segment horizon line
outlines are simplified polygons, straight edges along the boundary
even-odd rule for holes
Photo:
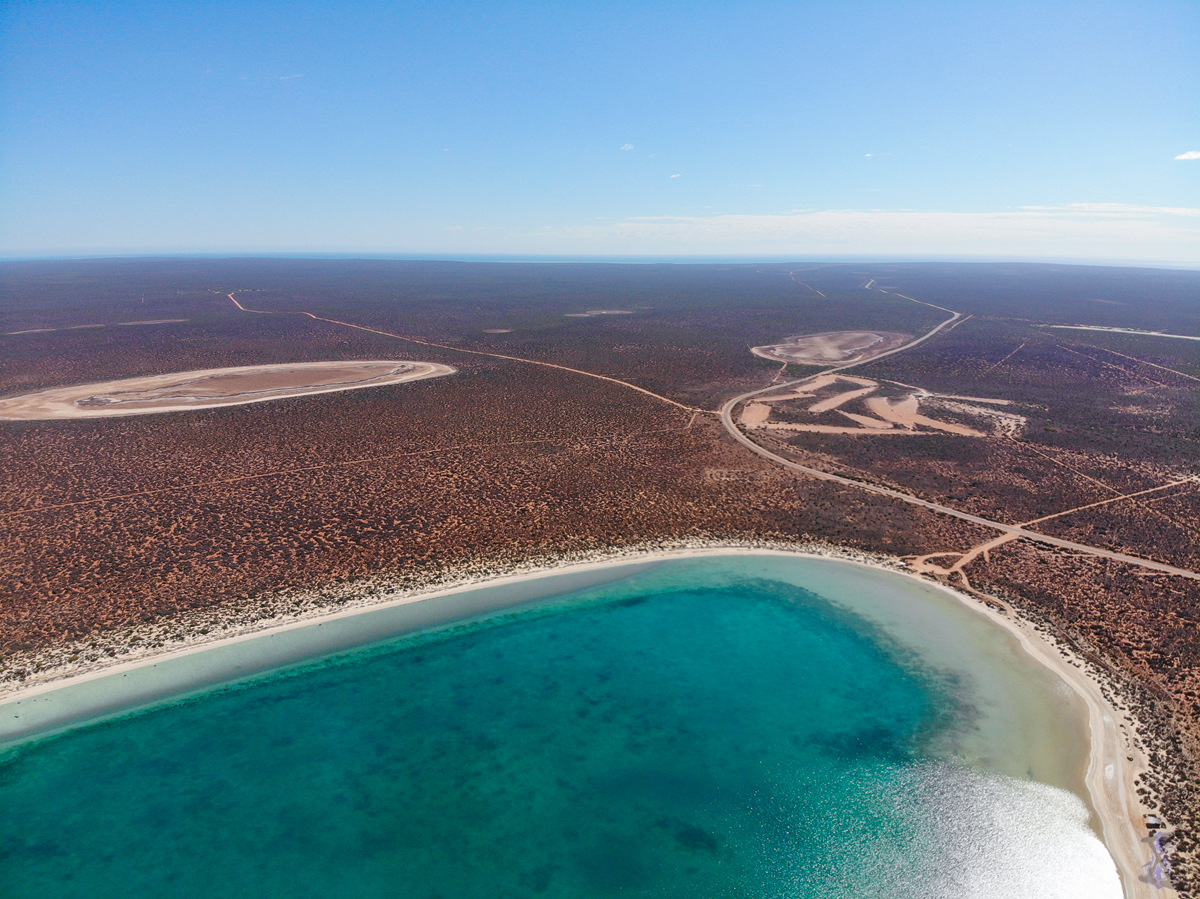
[[[473,253],[418,253],[321,251],[132,251],[128,252],[0,254],[0,264],[9,263],[164,260],[169,259],[221,260],[280,259],[347,261],[396,261],[470,263],[581,264],[688,264],[692,265],[778,263],[793,262],[839,264],[925,263],[1066,265],[1075,266],[1157,268],[1173,270],[1200,270],[1200,261],[1078,257],[963,254],[959,255],[912,254],[569,254]]]

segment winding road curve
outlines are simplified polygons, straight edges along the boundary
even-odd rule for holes
[[[774,383],[739,395],[726,402],[717,413],[722,424],[734,439],[754,453],[783,467],[809,476],[881,495],[1030,541],[1109,559],[1177,576],[1200,581],[1200,573],[1154,561],[1037,533],[1015,525],[1005,524],[945,506],[890,488],[867,483],[805,466],[782,457],[753,441],[737,427],[733,419],[733,411],[741,403],[758,395],[805,383],[822,375],[838,372],[908,350],[966,321],[969,317],[950,309],[869,286],[864,287],[949,313],[949,317],[924,334],[902,346],[869,359],[826,369],[805,377],[784,383]],[[230,292],[226,296],[241,312],[259,314],[299,314],[315,320],[441,349],[551,368],[601,380],[634,390],[688,412],[712,414],[708,411],[689,406],[626,381],[554,363],[436,343],[345,321],[321,317],[306,311],[277,312],[246,307]]]
[[[718,412],[721,423],[735,440],[756,454],[784,468],[813,477],[870,492],[999,531],[1006,539],[1023,539],[1199,581],[1200,574],[1174,566],[1053,537],[951,508],[890,488],[857,481],[792,462],[754,442],[736,426],[732,415],[738,405],[755,396],[801,384],[814,378],[864,364],[860,362],[834,367],[784,384],[774,383],[739,395],[726,402]],[[1088,775],[1089,786],[1096,796],[1106,796],[1117,821],[1134,820],[1130,803],[1133,792],[1119,787],[1133,776],[1122,763],[1122,776],[1118,778],[1110,767],[1106,772],[1097,767],[1104,758],[1123,760],[1127,748],[1124,730],[1111,713],[1098,688],[1080,694],[1089,707],[1089,718],[1100,731],[1092,736],[1094,745],[1104,745],[1105,751],[1092,753]],[[552,363],[438,344],[304,312],[313,319],[434,347],[553,368],[621,385],[693,413],[689,426],[698,414],[713,414],[683,404],[624,381]],[[1148,896],[1151,886],[1162,889],[1160,845],[1151,844],[1155,856],[1149,864],[1143,864],[1137,848],[1115,835],[1109,842],[1110,849],[1121,862],[1120,868],[1127,895]],[[865,361],[872,361],[910,349],[968,320],[960,313],[897,294],[890,294],[950,313],[950,317],[908,344]],[[243,312],[262,312],[245,307],[230,292],[229,299]],[[1136,881],[1130,873],[1142,867],[1147,873]],[[863,286],[875,290],[873,279]]]
[[[901,491],[856,480],[799,464],[785,458],[758,444],[737,427],[733,417],[734,408],[747,400],[765,393],[778,391],[807,382],[823,375],[837,372],[878,360],[914,347],[965,320],[961,313],[907,297],[903,298],[948,312],[951,316],[920,337],[903,346],[869,359],[823,370],[812,375],[781,384],[776,383],[741,394],[727,401],[719,411],[720,421],[733,438],[752,452],[783,467],[818,479],[837,483],[884,496],[984,527],[997,530],[1016,538],[1109,559],[1194,580],[1200,580],[1200,573],[1139,557],[1078,543],[1028,530],[1017,525],[1009,525],[926,500]]]

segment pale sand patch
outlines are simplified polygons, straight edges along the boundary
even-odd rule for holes
[[[817,414],[837,409],[848,402],[874,392],[877,388],[872,386],[844,392],[837,395],[817,402],[810,406],[808,411],[812,413]]]
[[[895,401],[882,397],[873,397],[865,401],[870,412],[882,419],[909,428],[914,427],[913,418],[917,415],[918,407],[918,400],[913,396],[908,396]]]
[[[840,414],[868,428],[883,430],[894,428],[894,424],[890,422],[866,416],[839,410]]]
[[[820,380],[812,384],[800,387],[786,393],[766,395],[761,397],[761,401],[767,403],[780,402],[794,399],[811,398],[815,392],[837,379],[830,375],[828,380]]]
[[[875,380],[859,377],[849,376],[839,373],[832,376],[835,380],[839,380],[863,386],[878,386]]]
[[[920,425],[962,436],[981,437],[987,436],[982,432],[955,424],[936,420],[918,413],[918,399],[914,396],[909,396],[894,402],[878,397],[871,398],[866,401],[868,407],[876,416],[911,430]]]
[[[499,328],[495,329],[485,329],[482,333],[493,334],[501,334],[510,333],[514,330],[510,328]]]
[[[0,420],[32,420],[109,417],[204,409],[268,401],[314,394],[382,386],[452,374],[457,370],[445,365],[399,360],[340,361],[247,366],[173,373],[49,389],[0,400]]]
[[[918,397],[926,397],[940,399],[960,400],[964,401],[997,405],[1012,405],[1013,401],[1005,399],[968,396],[933,393],[920,393]]]
[[[873,380],[848,376],[841,374],[823,374],[787,393],[764,395],[761,401],[769,403],[793,399],[810,397],[825,387],[840,381],[858,385],[864,387],[877,387],[877,382]]]
[[[896,332],[862,331],[838,331],[788,337],[779,344],[754,347],[750,350],[754,355],[774,361],[806,365],[844,364],[861,362],[903,346],[913,336]]]
[[[992,436],[1018,437],[1023,433],[1028,422],[1024,416],[1006,412],[984,406],[972,405],[951,401],[939,396],[930,398],[935,407],[957,412],[976,418],[981,418],[993,425]]]
[[[35,707],[44,705],[60,689],[156,665],[167,660],[299,629],[346,620],[370,611],[454,595],[472,587],[520,584],[552,574],[589,574],[618,563],[651,563],[677,558],[738,553],[832,559],[910,577],[947,594],[1012,635],[1031,658],[1059,677],[1080,699],[1087,709],[1091,748],[1085,784],[1100,824],[1101,835],[1120,873],[1127,899],[1171,899],[1175,891],[1157,888],[1138,880],[1147,850],[1141,840],[1146,812],[1137,795],[1137,781],[1148,763],[1135,739],[1136,723],[1129,712],[1110,703],[1100,682],[1089,676],[1081,661],[1065,648],[1047,640],[1034,626],[1011,611],[1000,612],[970,595],[901,570],[899,560],[826,547],[778,548],[696,542],[666,549],[602,550],[583,561],[544,564],[514,573],[491,571],[425,592],[389,596],[383,601],[363,600],[355,607],[333,612],[321,609],[285,623],[259,621],[242,631],[230,636],[213,637],[192,633],[174,645],[151,651],[141,658],[114,663],[73,662],[57,680],[19,685],[0,701],[0,721],[12,726],[12,712],[33,700]],[[123,678],[111,678],[117,690]],[[12,737],[0,731],[0,740]]]
[[[983,432],[956,424],[941,421],[921,415],[913,416],[914,423],[938,430],[961,436],[978,437],[983,437],[988,436]]]
[[[767,422],[771,413],[771,407],[764,403],[751,403],[746,405],[741,416],[741,420],[742,424],[748,427],[754,427],[759,426]]]
[[[804,432],[847,435],[856,436],[911,435],[920,436],[920,434],[906,429],[898,429],[886,430],[873,427],[872,428],[814,424],[788,423],[768,423],[762,427],[774,431]]]
[[[984,408],[977,408],[956,404],[951,400],[972,400],[982,403],[1008,405],[1012,401],[934,394],[912,386],[914,394],[895,400],[879,397],[869,397],[865,402],[873,416],[844,412],[841,407],[853,401],[866,397],[878,389],[879,383],[874,380],[829,373],[818,377],[786,393],[762,396],[744,410],[741,422],[746,427],[764,427],[774,430],[837,434],[924,433],[915,430],[919,426],[961,436],[984,437],[988,434],[962,425],[938,420],[920,413],[920,399],[969,415],[979,415],[996,420],[1003,435],[1014,436],[1020,433],[1026,423],[1023,417]],[[813,398],[814,393],[840,381],[862,386],[814,402],[806,411],[815,414],[837,411],[866,430],[834,425],[770,422],[770,404],[792,400]],[[895,425],[904,430],[896,432]],[[768,407],[765,411],[757,406]]]

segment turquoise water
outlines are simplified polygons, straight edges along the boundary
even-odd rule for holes
[[[921,659],[869,623],[799,586],[694,561],[595,588],[531,609],[386,642],[11,748],[0,759],[0,894],[6,897],[130,896],[513,897],[675,896],[708,897],[906,896],[969,895],[962,870],[981,864],[981,844],[1003,842],[1005,813],[1044,821],[1061,867],[1064,838],[1087,840],[1082,802],[1060,789],[972,771],[940,751],[977,726],[980,711],[961,675]]]

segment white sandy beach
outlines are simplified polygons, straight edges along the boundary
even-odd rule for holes
[[[677,545],[595,553],[566,560],[547,560],[501,571],[481,569],[450,577],[443,584],[406,593],[388,592],[386,580],[347,587],[348,596],[314,601],[264,620],[260,615],[239,618],[226,609],[220,624],[211,619],[186,623],[178,639],[133,650],[127,641],[116,655],[86,658],[72,647],[6,663],[9,678],[16,665],[39,663],[43,670],[22,682],[0,682],[0,742],[157,699],[369,641],[364,615],[391,609],[422,615],[450,608],[449,619],[481,614],[481,608],[454,609],[482,586],[493,591],[487,602],[493,607],[515,606],[610,579],[605,573],[615,565],[652,564],[673,559],[751,553],[773,556],[832,559],[911,578],[942,591],[1014,637],[1030,658],[1062,680],[1086,707],[1091,740],[1085,785],[1105,843],[1119,871],[1127,899],[1175,896],[1137,878],[1151,853],[1143,840],[1145,810],[1137,797],[1135,780],[1146,768],[1146,757],[1137,745],[1135,721],[1129,713],[1110,702],[1101,683],[1087,672],[1085,665],[1018,616],[986,605],[976,598],[904,571],[897,560],[816,546],[792,547],[694,541]],[[402,625],[402,629],[418,629],[447,621],[435,615]],[[538,589],[538,581],[555,575],[554,587]],[[434,598],[443,602],[418,605]],[[288,634],[289,640],[268,639]]]

